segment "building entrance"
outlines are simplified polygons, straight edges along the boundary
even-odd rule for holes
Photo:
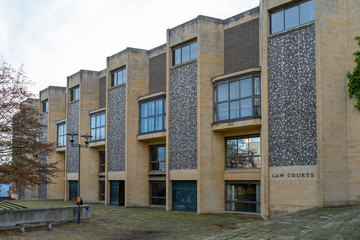
[[[125,192],[125,181],[110,181],[110,204],[113,205],[119,205],[124,206]]]

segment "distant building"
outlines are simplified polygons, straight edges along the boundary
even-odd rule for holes
[[[354,68],[353,53],[358,47],[354,37],[360,34],[359,1],[342,1],[312,0],[308,1],[262,0],[260,6],[224,20],[201,16],[168,30],[166,44],[150,50],[128,48],[107,58],[106,70],[98,71],[81,70],[67,78],[67,88],[50,87],[40,92],[42,122],[48,125],[46,140],[57,143],[56,155],[49,162],[58,161],[64,173],[55,180],[55,184],[41,190],[48,199],[76,200],[78,173],[78,148],[71,147],[66,133],[92,134],[89,149],[81,148],[81,195],[85,202],[103,202],[107,204],[131,206],[161,206],[167,209],[208,213],[239,212],[260,215],[264,218],[316,206],[333,206],[358,203],[360,198],[360,121],[360,112],[353,107],[355,100],[348,97],[346,73]]]

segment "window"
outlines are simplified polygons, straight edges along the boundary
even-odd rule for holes
[[[229,121],[243,119],[247,119],[256,117],[260,117],[261,113],[260,88],[260,77],[256,75],[253,75],[217,84],[214,87],[214,122],[223,121]]]
[[[151,146],[150,149],[150,170],[153,171],[165,171],[166,169],[166,148],[163,144],[162,146]]]
[[[72,102],[73,101],[79,100],[79,87],[78,87],[71,89],[71,97],[70,101]]]
[[[105,140],[105,113],[100,113],[92,115],[91,116],[91,141],[96,141]]]
[[[105,201],[105,182],[104,180],[100,180],[99,183],[99,201]]]
[[[112,73],[111,76],[111,85],[112,87],[115,86],[122,84],[126,82],[126,68],[124,68],[122,69]]]
[[[166,182],[164,181],[158,182],[150,182],[150,204],[153,205],[165,205],[166,203]]]
[[[48,108],[49,104],[48,105],[48,100],[46,100],[42,102],[42,113],[44,113],[48,112]]]
[[[174,66],[179,64],[187,62],[192,60],[197,59],[197,42],[195,42],[184,46],[182,46],[173,50],[173,64]]]
[[[190,182],[191,181],[186,182],[174,181],[172,183],[172,201],[173,199],[172,208],[173,210],[188,211],[196,212],[197,210],[197,183],[196,181]]]
[[[64,147],[66,142],[66,123],[61,123],[57,125],[57,147]]]
[[[254,136],[250,137],[226,138],[226,168],[260,168],[260,164],[261,160],[260,155],[260,136]]]
[[[311,22],[315,20],[314,0],[309,0],[307,1],[303,1],[294,5],[274,11],[274,12],[270,13],[271,28],[270,32],[272,34],[289,29],[293,28],[297,26]]]
[[[140,102],[140,134],[142,134],[152,132],[162,131],[166,129],[166,100],[164,95],[163,97],[152,100],[149,100],[144,102]]]
[[[99,167],[99,171],[100,173],[104,173],[105,171],[105,151],[101,151],[99,152],[99,156],[100,162],[99,160],[100,164]]]
[[[228,182],[226,185],[226,211],[230,211],[249,212],[260,213],[260,182]]]

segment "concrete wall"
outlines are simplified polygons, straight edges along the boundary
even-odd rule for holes
[[[77,206],[65,206],[63,207],[40,208],[26,209],[4,210],[0,211],[0,228],[14,228],[21,224],[44,223],[51,222],[49,223],[66,222],[77,222],[77,212],[78,214]],[[80,206],[80,221],[90,220],[90,206],[86,205]]]

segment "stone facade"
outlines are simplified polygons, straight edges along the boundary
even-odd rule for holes
[[[256,210],[248,209],[265,218],[316,206],[334,206],[359,202],[359,150],[358,146],[360,113],[353,109],[354,100],[348,98],[346,72],[351,71],[354,65],[352,54],[358,47],[353,38],[360,35],[360,26],[357,12],[359,4],[355,0],[341,1],[313,0],[316,20],[271,34],[270,29],[272,11],[284,10],[287,6],[305,3],[305,1],[281,0],[260,0],[260,6],[224,20],[201,16],[168,30],[166,43],[150,50],[128,48],[107,58],[106,69],[98,72],[82,70],[68,78],[66,91],[54,101],[49,91],[41,92],[41,101],[49,99],[48,141],[56,141],[56,122],[67,122],[67,132],[73,132],[83,135],[92,130],[91,115],[106,112],[106,138],[98,141],[90,142],[87,148],[81,148],[81,194],[85,201],[102,201],[106,204],[114,204],[114,185],[119,184],[124,206],[150,206],[154,204],[150,194],[153,181],[160,182],[166,193],[164,209],[169,210],[176,209],[175,194],[180,185],[190,185],[196,189],[196,201],[191,208],[199,213],[222,213],[232,211],[229,202],[229,187],[236,185],[256,186]],[[245,92],[251,94],[228,99],[223,91],[223,103],[214,102],[214,84],[244,78],[253,74],[261,74],[261,118],[255,114],[235,119],[224,119],[214,123],[214,117],[221,103],[225,117],[232,101],[240,101],[247,98],[257,101],[259,94],[250,91],[249,84]],[[67,142],[66,147],[57,148],[55,158],[49,158],[48,162],[66,162],[65,175],[57,179],[56,187],[48,186],[47,195],[55,196],[58,191],[68,201],[70,192],[69,181],[77,181],[78,160],[79,152]],[[250,140],[249,136],[260,136],[260,164],[240,164],[235,168],[226,165],[227,157],[226,141],[231,138]],[[139,134],[140,102],[166,96],[166,128]],[[157,163],[149,161],[157,154],[150,150],[159,145],[166,146],[166,157],[161,153],[161,169],[156,169]],[[126,71],[126,76],[117,87],[114,81],[120,68]],[[80,90],[80,100],[70,103],[70,94],[77,86]],[[60,115],[60,109],[55,115],[52,103],[61,101],[65,101]],[[100,165],[100,153],[105,151],[105,172]],[[161,113],[147,116],[150,122],[157,117],[163,117]],[[189,44],[196,43],[196,50],[190,53]],[[179,58],[175,51],[184,51],[177,65]],[[239,161],[245,161],[252,156],[243,156]],[[243,148],[250,142],[243,142],[238,148]],[[256,108],[241,105],[241,111],[245,108]],[[247,152],[239,149],[236,154]]]
[[[117,87],[109,91],[109,114],[108,137],[109,141],[108,148],[108,171],[125,171],[125,123],[126,101],[126,87],[124,84],[123,86]]]
[[[67,132],[70,133],[74,133],[78,134],[79,132],[79,102],[77,101],[72,103],[68,105],[68,111]],[[75,147],[72,147],[70,142],[70,138],[69,137],[66,146],[67,144],[67,163],[66,161],[67,170],[66,168],[67,173],[74,173],[78,172],[79,166],[79,148]],[[79,142],[78,141],[78,136],[75,136],[74,139],[74,143],[72,143],[76,146]]]
[[[269,55],[268,59],[269,71],[269,78],[268,82],[269,88],[269,166],[287,166],[316,165],[317,161],[317,155],[316,92],[315,41],[315,27],[313,24],[284,34],[276,35],[269,39]]]
[[[170,101],[169,116],[170,120],[169,139],[169,161],[170,169],[174,170],[179,169],[197,169],[197,89],[197,63],[191,63],[193,64],[186,65],[172,69],[170,77]]]

